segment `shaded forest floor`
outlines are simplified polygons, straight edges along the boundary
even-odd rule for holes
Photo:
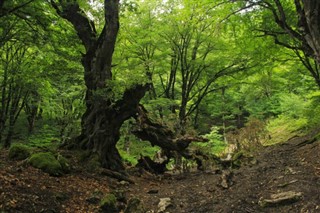
[[[160,176],[154,176],[146,172],[132,177],[136,184],[131,184],[104,176],[100,174],[87,172],[79,165],[75,164],[74,170],[69,174],[59,177],[52,177],[40,171],[29,166],[25,166],[22,162],[8,160],[7,151],[1,151],[0,162],[0,212],[99,212],[99,195],[113,192],[122,193],[124,203],[133,197],[141,200],[146,212],[158,212],[158,206],[160,198],[170,198],[171,205],[164,211],[173,213],[184,212],[204,213],[217,212],[304,212],[320,212],[320,142],[303,138],[295,138],[283,144],[264,148],[257,153],[255,160],[242,167],[231,172],[230,177],[229,187],[224,189],[221,185],[221,180],[226,171],[219,170],[200,172],[193,172],[181,174],[167,174]],[[291,191],[302,195],[295,202],[283,203],[273,206],[262,207],[258,204],[264,199],[269,199],[271,195]]]

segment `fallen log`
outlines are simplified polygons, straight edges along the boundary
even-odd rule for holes
[[[167,170],[166,168],[166,164],[170,161],[165,161],[161,163],[154,162],[150,157],[146,156],[140,156],[140,159],[138,159],[138,163],[137,163],[136,167],[142,168],[152,173],[158,174],[162,174]]]
[[[208,139],[198,136],[185,135],[183,136],[177,136],[174,131],[170,129],[166,126],[162,124],[153,121],[148,117],[148,113],[146,109],[141,105],[139,105],[137,111],[136,118],[135,116],[136,125],[132,132],[134,135],[143,140],[149,141],[152,145],[156,145],[164,149],[164,150],[175,151],[182,153],[187,149],[191,142],[207,142]]]
[[[199,169],[202,165],[201,159],[206,158],[202,152],[200,156],[198,153],[188,149],[189,145],[193,142],[207,142],[208,139],[198,136],[185,135],[181,136],[177,136],[173,130],[162,124],[154,121],[149,118],[147,110],[141,105],[138,106],[136,117],[135,115],[136,124],[132,132],[135,136],[143,140],[149,141],[153,146],[157,145],[157,146],[161,147],[166,156],[167,156],[168,160],[161,165],[158,165],[150,159],[147,158],[141,159],[140,164],[144,166],[149,171],[158,173],[160,171],[162,172],[163,167],[169,162],[170,158],[174,158],[177,154],[187,159],[195,160],[198,165]]]

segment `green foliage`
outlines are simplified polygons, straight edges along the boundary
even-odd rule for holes
[[[280,115],[277,116],[269,120],[266,128],[270,137],[263,143],[266,145],[277,143],[284,142],[293,137],[301,135],[306,132],[306,128],[313,126],[308,123],[313,119],[307,115],[309,113],[315,109],[310,110],[310,102],[305,100],[305,98],[296,94],[291,93],[287,94],[281,94],[279,97],[279,109]]]
[[[151,146],[149,142],[145,141],[141,141],[136,138],[133,136],[131,136],[130,139],[131,140],[127,150],[124,149],[124,138],[122,137],[119,142],[118,141],[117,147],[121,156],[124,161],[132,165],[135,165],[140,157],[140,155],[147,156],[151,157],[152,159],[155,154],[160,148]]]
[[[40,152],[42,153],[37,153],[32,155],[29,160],[30,165],[36,168],[40,169],[45,172],[53,176],[61,176],[63,173],[64,172],[62,167],[58,160],[55,157],[51,152]]]
[[[203,136],[209,140],[209,142],[203,143],[202,142],[194,143],[193,142],[194,146],[198,147],[207,153],[211,153],[216,154],[216,155],[221,154],[226,147],[227,145],[223,140],[222,136],[219,133],[219,128],[214,126],[214,127],[211,128],[211,132],[208,134],[207,134]]]
[[[27,138],[28,142],[28,146],[33,147],[40,148],[44,148],[52,150],[56,148],[57,148],[59,140],[58,131],[57,127],[51,122],[49,120],[45,120],[43,125]]]
[[[31,152],[30,147],[27,146],[23,144],[19,144],[15,143],[16,144],[12,144],[9,150],[9,154],[8,155],[9,159],[19,160],[23,160],[27,158],[31,155]]]
[[[282,94],[279,96],[280,108],[280,112],[287,115],[289,117],[296,119],[303,117],[305,113],[308,103],[305,99],[304,97],[298,95],[293,93],[288,93],[290,94]]]
[[[122,158],[125,163],[130,165],[134,165],[138,163],[138,156],[136,155],[131,154],[128,152],[124,150],[120,149],[119,148],[119,152]],[[135,149],[134,147],[133,149]]]
[[[301,118],[295,119],[291,117],[285,115],[281,115],[273,119],[270,119],[267,125],[267,129],[269,136],[268,140],[264,141],[264,145],[269,145],[277,143],[285,142],[289,139],[293,137],[303,135],[304,131],[303,131],[306,127],[309,121],[305,118]]]
[[[244,127],[241,128],[234,131],[231,131],[226,134],[226,137],[229,144],[236,145],[236,147],[242,151],[249,153],[253,152],[257,150],[257,148],[261,147],[262,142],[265,138],[266,137],[265,122],[253,117],[249,117],[247,122],[246,122]],[[233,150],[236,151],[238,150]]]
[[[310,93],[308,97],[310,101],[308,103],[307,108],[305,112],[305,115],[308,120],[308,126],[309,130],[311,128],[318,127],[320,123],[320,93],[319,91],[315,91],[315,92]]]
[[[273,37],[264,36],[260,29],[279,31],[279,26],[269,18],[274,14],[258,6],[239,13],[232,13],[241,6],[245,6],[245,2],[230,1],[220,5],[220,1],[198,1],[192,0],[170,1],[159,1],[151,0],[139,1],[127,0],[122,2],[121,11],[121,28],[113,61],[113,78],[106,82],[108,89],[98,89],[93,93],[96,98],[119,100],[126,89],[137,84],[152,83],[154,91],[148,92],[143,102],[155,121],[160,122],[179,133],[183,103],[186,108],[185,114],[188,134],[207,133],[208,143],[195,143],[199,147],[211,153],[219,153],[227,146],[219,132],[237,132],[233,137],[241,138],[244,147],[253,145],[252,136],[267,134],[260,129],[254,128],[262,124],[249,119],[254,117],[267,122],[268,137],[261,139],[264,144],[271,144],[285,141],[308,130],[320,126],[320,94],[312,76],[297,57],[297,53],[275,45]],[[72,25],[57,17],[56,11],[43,1],[33,1],[13,13],[9,12],[0,18],[0,61],[1,108],[0,116],[4,123],[0,132],[5,137],[8,133],[8,115],[3,115],[10,110],[9,97],[18,97],[14,102],[20,106],[29,105],[36,108],[34,132],[28,132],[26,119],[29,115],[26,110],[16,111],[13,121],[17,121],[15,128],[14,140],[24,141],[28,146],[49,150],[53,150],[62,142],[79,134],[81,130],[81,117],[86,107],[83,102],[85,90],[82,65],[80,61],[84,49],[75,32]],[[152,156],[160,148],[151,146],[148,142],[140,141],[131,135],[129,126],[126,131],[122,131],[120,140],[117,146],[123,159],[131,164],[135,164],[140,155]],[[103,1],[78,0],[79,4],[94,23],[97,33],[101,32],[104,25]],[[282,1],[289,26],[295,26],[298,21],[293,2]],[[10,147],[12,158],[17,159],[26,157],[28,152],[18,145]],[[277,37],[279,41],[294,47],[299,44],[284,33],[280,33]],[[93,170],[101,166],[95,156],[89,160],[89,167]],[[6,1],[6,11],[18,5],[20,1]],[[68,163],[61,157],[59,165],[68,171]],[[272,1],[256,1],[260,3]],[[23,99],[22,94],[27,94]]]

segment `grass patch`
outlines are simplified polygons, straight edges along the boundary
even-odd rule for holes
[[[269,121],[266,127],[269,135],[268,139],[263,141],[263,145],[271,145],[279,143],[288,141],[291,138],[297,136],[302,136],[305,132],[308,121],[306,118],[298,118],[296,119],[282,115],[280,115],[280,116]]]

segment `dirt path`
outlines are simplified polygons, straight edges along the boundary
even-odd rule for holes
[[[139,197],[144,203],[147,208],[156,212],[158,203],[160,198],[171,198],[173,205],[168,208],[168,212],[192,212],[196,213],[217,212],[274,212],[320,212],[320,142],[317,142],[299,147],[298,145],[303,139],[281,145],[266,148],[259,153],[254,164],[248,165],[233,171],[232,184],[227,190],[220,186],[222,176],[220,172],[202,172],[186,174],[168,177],[158,181],[146,178],[142,180],[136,185],[129,188],[129,195]],[[303,194],[298,201],[291,204],[268,207],[261,207],[258,202],[271,197],[271,195],[291,191]],[[150,191],[159,191],[156,193],[150,195]]]
[[[146,173],[140,177],[136,176],[132,177],[137,184],[131,184],[120,182],[98,174],[92,174],[77,170],[68,175],[61,177],[52,177],[34,168],[24,166],[19,162],[7,160],[7,152],[1,150],[0,161],[0,212],[99,212],[99,203],[91,199],[94,193],[107,193],[113,190],[123,190],[127,200],[134,197],[141,200],[147,212],[158,212],[158,205],[161,198],[170,198],[170,205],[165,212],[177,213],[190,212],[198,213],[223,212],[273,212],[320,212],[320,142],[298,145],[304,140],[298,139],[285,144],[266,148],[258,154],[255,161],[237,170],[232,171],[230,187],[226,189],[221,186],[222,171],[197,172],[174,175],[153,176]],[[301,194],[297,201],[289,204],[283,204],[270,207],[261,207],[258,202],[270,198],[272,194],[276,194],[291,191]]]

